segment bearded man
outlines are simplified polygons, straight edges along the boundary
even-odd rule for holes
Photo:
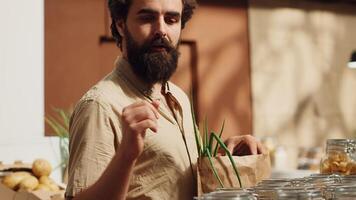
[[[66,199],[104,200],[115,199],[130,199],[185,200],[192,199],[196,194],[196,170],[197,154],[189,99],[181,89],[168,80],[176,69],[179,55],[178,48],[182,29],[191,17],[196,6],[195,0],[109,0],[109,7],[112,19],[112,33],[123,54],[116,61],[114,70],[87,92],[77,104],[70,122],[70,141],[69,180],[66,192]],[[236,136],[226,141],[228,147],[233,153],[235,146],[247,150],[249,154],[263,153],[263,147],[251,136]],[[238,152],[243,154],[247,152]]]

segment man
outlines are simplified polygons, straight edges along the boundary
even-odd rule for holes
[[[78,103],[72,116],[70,124],[70,144],[69,181],[66,193],[66,198],[103,200],[116,199],[175,199],[179,200],[192,199],[195,194],[196,183],[195,178],[196,173],[194,167],[197,160],[197,156],[189,101],[184,92],[168,80],[176,69],[179,54],[177,50],[182,29],[191,16],[196,5],[195,0],[109,0],[109,6],[113,22],[111,27],[113,35],[122,52],[122,56],[116,62],[115,70],[87,92]],[[241,154],[254,154],[263,152],[261,145],[251,136],[230,137],[226,142],[231,152],[237,151]]]

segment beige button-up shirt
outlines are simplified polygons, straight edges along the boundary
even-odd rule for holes
[[[144,100],[149,101],[156,98],[145,94],[149,89],[133,72],[129,64],[126,60],[119,58],[116,63],[116,69],[89,90],[81,99],[76,106],[70,122],[70,139],[69,180],[65,196],[71,197],[95,183],[103,172],[120,146],[122,136],[121,121],[122,109],[135,102]],[[194,166],[197,160],[197,149],[195,143],[193,126],[189,100],[184,92],[170,81],[162,92],[168,104],[161,104],[159,110],[161,116],[158,120],[158,132],[154,133],[148,129],[145,138],[144,150],[138,159],[131,177],[127,199],[187,200],[192,199],[196,191],[195,178],[192,174],[190,159]],[[183,136],[185,137],[186,145],[184,141]]]

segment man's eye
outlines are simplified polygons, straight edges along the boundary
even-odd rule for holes
[[[173,24],[179,22],[179,19],[172,17],[166,17],[165,20],[167,24]]]

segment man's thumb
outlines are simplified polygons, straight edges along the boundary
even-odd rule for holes
[[[159,108],[160,102],[161,101],[155,100],[152,102],[152,104],[157,110]]]

